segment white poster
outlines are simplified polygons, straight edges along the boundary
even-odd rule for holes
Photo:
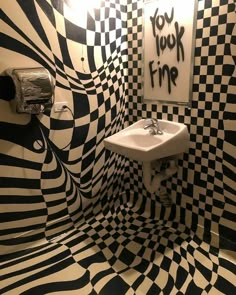
[[[195,37],[196,5],[195,0],[168,0],[162,1],[155,0],[144,2],[144,37],[143,41],[144,51],[144,63],[143,67],[144,73],[143,83],[145,100],[152,100],[165,101],[171,103],[179,103],[188,104],[192,90],[193,63],[194,43]]]

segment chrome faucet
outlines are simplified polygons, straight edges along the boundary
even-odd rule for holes
[[[150,121],[150,123],[144,126],[144,129],[149,129],[149,133],[152,135],[162,135],[163,133],[163,132],[160,127],[158,120],[159,119],[154,119],[150,118],[152,119],[148,119],[145,121]]]

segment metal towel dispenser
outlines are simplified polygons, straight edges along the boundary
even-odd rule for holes
[[[11,77],[14,83],[15,89],[15,97],[12,101],[13,109],[18,113],[40,114],[46,110],[51,109],[53,103],[54,91],[54,87],[52,78],[49,72],[45,68],[41,67],[35,68],[10,68],[5,71],[5,75]]]

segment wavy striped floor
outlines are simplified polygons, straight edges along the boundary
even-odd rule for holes
[[[2,258],[0,266],[0,283],[1,289],[0,294],[16,295],[21,294],[33,295],[42,294],[55,294],[112,295],[135,294],[139,295],[176,294],[189,294],[193,295],[202,294],[236,294],[235,283],[236,266],[230,253],[226,253],[227,257],[216,248],[202,241],[192,232],[184,226],[174,222],[164,222],[149,218],[148,214],[140,215],[138,206],[129,202],[124,202],[118,206],[111,206],[100,212],[79,222],[76,228],[50,240],[43,240],[33,245],[30,249]]]

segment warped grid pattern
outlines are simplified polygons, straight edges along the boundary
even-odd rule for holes
[[[174,222],[164,222],[153,218],[149,208],[144,214],[140,216],[140,200],[131,196],[128,198],[124,196],[113,200],[104,206],[98,203],[92,208],[92,215],[83,217],[75,228],[61,235],[49,240],[42,240],[37,243],[29,250],[6,257],[1,261],[1,294],[48,294],[52,292],[59,294],[65,292],[72,294],[113,294],[126,295],[138,294],[142,295],[171,294],[235,294],[236,289],[234,284],[234,280],[236,268],[232,261],[227,260],[218,249],[204,242],[185,226]]]
[[[77,294],[226,294],[235,294],[234,280],[235,264],[231,252],[220,252],[218,243],[214,247],[203,242],[210,239],[206,230],[200,238],[182,224],[187,224],[194,229],[198,222],[204,224],[207,231],[222,224],[222,232],[229,236],[231,232],[228,223],[232,218],[232,205],[235,197],[231,188],[231,145],[223,150],[223,168],[226,173],[222,176],[220,162],[223,133],[227,134],[226,141],[231,144],[232,127],[222,128],[223,118],[231,118],[230,109],[223,113],[227,101],[233,104],[234,78],[230,78],[231,68],[224,68],[222,59],[229,57],[231,65],[233,48],[227,46],[234,28],[231,22],[234,5],[220,1],[211,8],[206,1],[199,1],[195,77],[193,107],[191,111],[173,107],[162,107],[162,113],[158,112],[157,106],[142,105],[139,93],[141,86],[142,30],[140,20],[142,16],[141,1],[128,1],[126,8],[118,1],[102,1],[102,8],[88,15],[85,27],[69,14],[64,1],[32,0],[30,7],[27,1],[19,0],[1,4],[0,16],[1,26],[1,52],[11,51],[34,60],[49,70],[56,80],[56,95],[67,98],[75,116],[75,128],[70,116],[57,118],[53,113],[44,115],[39,124],[39,118],[33,117],[29,123],[21,126],[7,121],[0,122],[0,174],[1,229],[0,234],[1,255],[0,270],[1,292],[7,295],[60,293]],[[135,121],[143,116],[173,119],[190,125],[192,147],[189,154],[185,154],[179,161],[181,169],[179,176],[166,183],[177,204],[167,209],[160,205],[158,196],[148,196],[142,185],[142,173],[140,165],[133,162],[125,168],[125,159],[105,151],[102,142],[103,138],[124,127],[128,107],[129,121]],[[202,59],[202,49],[208,42],[213,46],[209,50],[217,53],[217,58],[213,58],[206,76],[204,66],[208,56]],[[124,181],[129,190],[136,192],[134,196],[118,196],[124,189]],[[213,18],[209,18],[209,10],[212,16],[218,15],[221,30],[217,31]],[[227,49],[222,56],[222,48],[215,45],[214,35],[219,33],[218,41]],[[209,119],[211,115],[210,135],[219,141],[208,143]],[[127,68],[127,14],[128,18],[128,76],[126,80]],[[228,73],[222,78],[214,74],[219,70]],[[44,149],[34,144],[37,139],[42,139]],[[126,81],[129,90],[129,106],[126,102]],[[69,150],[61,150],[69,141],[73,137]],[[228,243],[228,249],[232,251],[235,244]],[[214,100],[207,99],[212,92]],[[224,191],[226,202],[221,201]],[[206,158],[206,153],[211,154],[211,159]],[[9,7],[18,14],[11,13]],[[212,79],[214,75],[214,84],[210,85]],[[179,222],[173,221],[177,215]],[[207,28],[210,21],[212,29]],[[223,95],[223,104],[219,98]],[[222,177],[226,177],[222,186]]]
[[[70,112],[58,115],[52,111],[41,116],[32,116],[30,122],[24,125],[16,125],[9,120],[0,123],[1,132],[0,136],[1,144],[0,154],[1,176],[0,186],[1,220],[1,254],[13,252],[30,247],[30,243],[45,236],[49,238],[72,228],[81,214],[82,209],[88,205],[93,198],[108,197],[123,191],[125,159],[105,151],[103,143],[104,138],[124,127],[126,90],[125,85],[125,73],[127,66],[126,12],[123,5],[116,1],[102,1],[99,9],[92,10],[84,15],[84,22],[80,23],[75,13],[67,7],[65,1],[36,1],[27,2],[20,0],[12,1],[10,6],[6,3],[1,3],[0,17],[1,25],[1,53],[5,56],[10,51],[18,56],[21,54],[47,68],[55,79],[55,101],[67,100],[74,116],[74,122]],[[37,139],[42,142],[43,148],[37,144]],[[61,149],[69,144],[69,148]]]

